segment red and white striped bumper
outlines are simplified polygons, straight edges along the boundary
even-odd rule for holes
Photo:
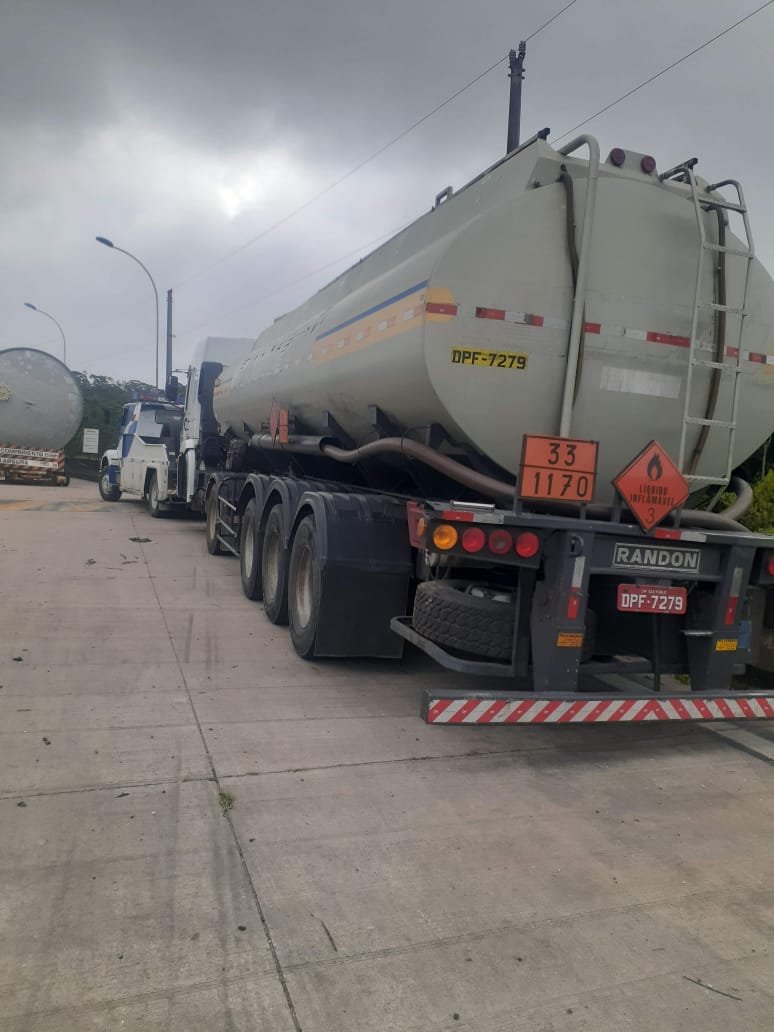
[[[440,696],[427,692],[422,714],[427,723],[440,724],[532,724],[555,723],[602,723],[681,720],[686,721],[736,720],[774,718],[774,695],[732,694],[700,698],[680,697],[641,698],[613,697],[591,697],[564,699],[464,696],[454,695]]]

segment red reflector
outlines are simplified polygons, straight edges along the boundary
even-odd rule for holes
[[[429,314],[449,315],[454,316],[458,314],[458,305],[454,303],[434,302],[428,300],[425,304],[425,311]]]
[[[770,576],[774,576],[774,552],[768,558],[766,567],[767,571]]]
[[[675,529],[659,528],[653,531],[653,537],[661,539],[672,540],[681,540],[681,532]]]
[[[724,621],[725,625],[732,625],[735,621],[736,610],[738,602],[738,597],[729,597],[725,612]]]
[[[656,168],[656,161],[652,156],[646,155],[641,158],[641,170],[647,174],[652,174]]]
[[[580,597],[574,593],[568,598],[567,615],[568,619],[575,620],[578,615],[580,604]]]
[[[509,552],[513,546],[513,538],[510,532],[504,529],[498,529],[490,532],[488,539],[488,546],[490,551],[497,555],[503,555]]]
[[[474,519],[474,513],[470,511],[460,510],[450,510],[442,512],[442,519],[448,522],[472,522]]]
[[[506,314],[505,310],[483,307],[477,307],[475,312],[476,318],[500,320],[504,320]]]
[[[475,527],[471,527],[464,531],[461,538],[462,548],[469,553],[475,553],[481,551],[484,547],[486,543],[486,537],[485,533],[481,528]]]
[[[613,148],[610,153],[609,160],[612,164],[618,167],[622,166],[624,164],[626,157],[625,151],[620,148]]]
[[[516,540],[515,550],[518,555],[523,558],[530,558],[538,553],[540,546],[540,540],[537,535],[531,532],[525,532],[520,534]]]
[[[646,336],[646,341],[654,343],[667,344],[680,347],[690,347],[690,338],[686,337],[651,331],[647,331]]]

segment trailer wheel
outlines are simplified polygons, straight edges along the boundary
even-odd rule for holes
[[[118,486],[110,483],[108,466],[106,465],[100,470],[99,485],[99,492],[102,499],[109,502],[118,502],[121,497],[121,491]]]
[[[206,526],[206,545],[208,553],[212,555],[219,555],[224,554],[224,550],[217,536],[218,528],[218,489],[215,485],[207,497],[205,510]]]
[[[146,495],[146,502],[149,514],[153,518],[160,518],[162,515],[162,509],[159,499],[158,480],[156,472],[152,472],[150,475]]]
[[[290,556],[288,579],[288,609],[291,638],[296,652],[300,657],[307,659],[313,657],[321,602],[321,574],[315,525],[313,516],[306,516],[299,525],[294,538]]]
[[[264,608],[268,618],[273,624],[282,625],[288,624],[287,585],[287,551],[285,545],[286,540],[284,511],[282,505],[278,504],[271,509],[265,526],[261,556],[261,574]]]
[[[505,601],[498,601],[496,597],[498,593],[476,585],[460,585],[439,581],[420,584],[416,592],[413,613],[413,626],[418,633],[438,644],[450,647],[457,651],[498,659],[511,659],[515,615],[513,605]]]
[[[242,518],[240,546],[240,569],[242,588],[246,597],[253,600],[260,600],[263,594],[261,576],[261,537],[256,502],[252,497],[248,502]]]

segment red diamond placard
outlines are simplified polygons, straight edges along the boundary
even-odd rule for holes
[[[615,487],[643,529],[648,531],[658,524],[673,510],[680,507],[689,495],[689,484],[676,465],[658,442],[652,440],[627,467],[613,481]]]

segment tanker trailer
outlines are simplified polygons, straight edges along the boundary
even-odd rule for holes
[[[736,467],[771,434],[774,396],[774,284],[755,257],[743,190],[733,179],[713,183],[695,173],[695,158],[659,174],[653,157],[616,148],[601,162],[597,140],[586,135],[558,150],[549,145],[546,129],[455,193],[445,190],[426,214],[262,333],[248,356],[224,370],[214,388],[214,413],[232,439],[229,468],[207,483],[207,548],[239,555],[244,589],[276,624],[287,622],[300,656],[398,656],[406,639],[453,671],[503,677],[504,698],[476,695],[476,714],[553,714],[559,701],[576,707],[582,675],[649,673],[656,689],[663,672],[689,672],[693,691],[670,715],[727,717],[730,679],[755,652],[754,601],[774,579],[771,541],[748,533],[736,520],[751,498],[748,486],[736,483],[737,503],[722,515],[690,508],[725,489]],[[429,720],[467,711],[468,699],[425,706]],[[639,700],[652,717],[665,715],[664,694]],[[616,695],[594,720],[623,705]]]
[[[63,448],[78,430],[83,415],[83,400],[79,386],[66,366],[52,355],[36,349],[13,348],[0,351],[0,471],[6,482],[21,480],[28,482],[66,485],[69,479],[65,473]]]

